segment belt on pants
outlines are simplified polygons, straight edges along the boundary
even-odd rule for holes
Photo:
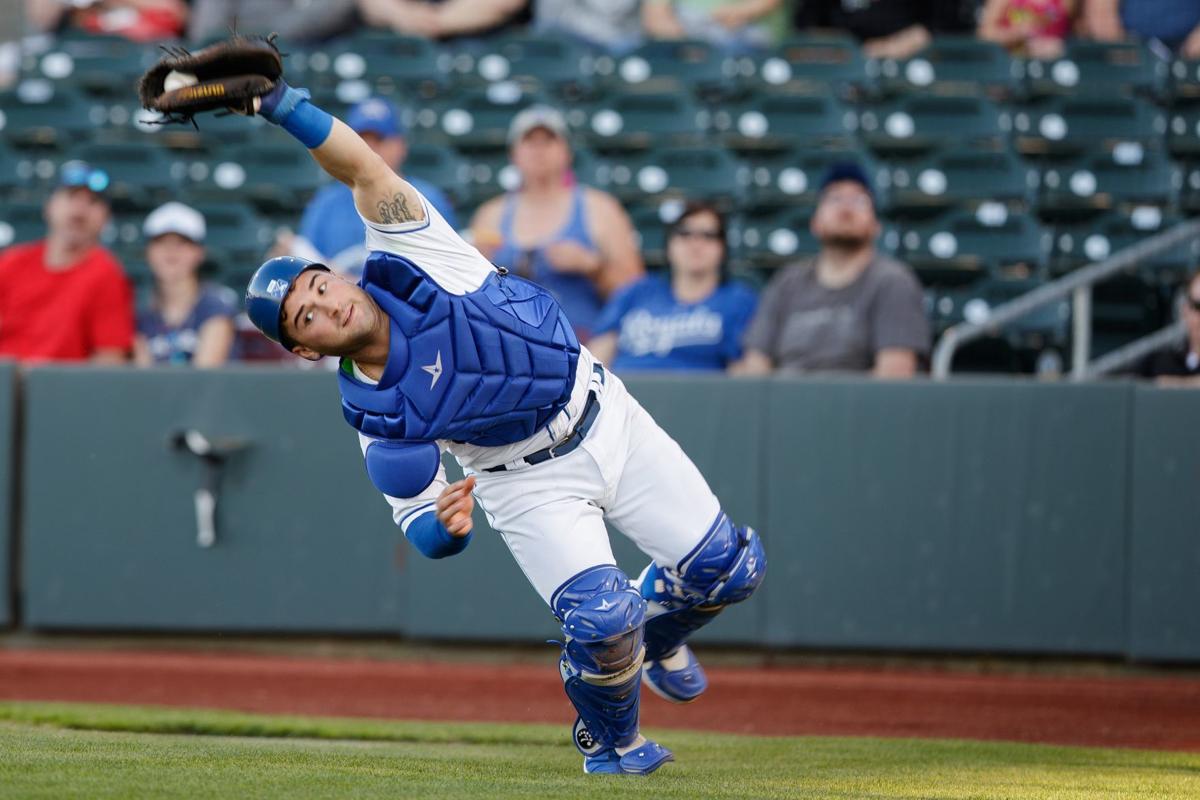
[[[513,462],[513,466],[522,463],[529,466],[536,465],[555,458],[564,456],[574,451],[582,442],[595,422],[600,409],[598,396],[595,390],[590,390],[580,419],[567,436],[550,447],[535,452]],[[593,372],[599,379],[601,386],[605,385],[605,374],[603,368],[599,363],[594,363]],[[507,464],[501,464],[482,470],[490,473],[508,471],[511,467]]]

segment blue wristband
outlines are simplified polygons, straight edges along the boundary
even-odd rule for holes
[[[451,536],[432,510],[421,514],[409,524],[406,535],[410,542],[425,556],[432,559],[438,559],[457,554],[466,548],[473,535],[473,531],[462,537]]]
[[[261,98],[259,114],[269,121],[280,126],[296,138],[309,149],[316,149],[328,138],[333,122],[333,117],[310,102],[310,93],[305,89],[295,89],[287,85],[283,80],[279,80],[273,90]]]

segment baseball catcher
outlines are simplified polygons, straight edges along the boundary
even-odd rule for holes
[[[346,282],[321,264],[291,257],[272,258],[260,266],[246,289],[247,313],[262,333],[305,359],[336,356],[343,417],[358,433],[369,479],[385,496],[404,535],[426,556],[440,558],[461,552],[471,540],[473,506],[477,499],[532,585],[560,622],[564,639],[558,669],[577,715],[572,734],[587,773],[648,774],[674,758],[670,751],[638,732],[641,682],[673,703],[694,701],[707,687],[705,674],[686,641],[726,606],[749,598],[763,579],[767,559],[755,530],[732,524],[694,464],[606,368],[581,345],[555,299],[540,287],[497,268],[457,235],[420,193],[397,175],[346,125],[313,104],[307,91],[287,86],[273,41],[237,37],[192,54],[172,53],[141,80],[143,103],[181,122],[214,109],[259,114],[295,137],[329,175],[349,186],[366,228],[367,259],[359,283]],[[615,565],[604,521],[608,520],[653,560],[633,582]],[[465,479],[449,485],[440,459],[447,449],[464,469]]]

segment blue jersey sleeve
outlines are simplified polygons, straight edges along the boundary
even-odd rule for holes
[[[431,510],[422,514],[410,523],[405,534],[409,541],[425,556],[432,559],[438,559],[458,554],[468,546],[473,532],[461,537],[451,536],[444,526],[438,521],[435,512]]]

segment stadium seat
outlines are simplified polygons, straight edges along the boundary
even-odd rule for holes
[[[797,92],[810,92],[825,93],[831,86],[840,95],[851,95],[862,93],[870,84],[863,56],[856,40],[850,35],[825,34],[821,35],[801,35],[788,39],[772,52],[759,57],[752,63],[751,80],[754,85]]]
[[[295,76],[293,70],[302,71],[312,88],[333,86],[346,81],[364,82],[370,91],[391,95],[406,95],[426,100],[441,95],[450,87],[454,66],[450,53],[442,52],[428,39],[398,36],[390,32],[369,30],[354,36],[331,41],[286,60],[285,67],[291,80]]]
[[[616,150],[644,150],[650,146],[661,147],[697,145],[703,142],[711,117],[710,112],[696,104],[688,95],[676,93],[638,93],[614,94],[591,105],[588,111],[586,135],[590,144],[602,152]]]
[[[730,230],[731,244],[736,254],[736,264],[743,270],[769,272],[800,258],[816,254],[821,247],[809,229],[813,208],[794,208],[763,215],[746,215],[735,221]]]
[[[693,40],[659,40],[651,41],[616,59],[609,74],[605,74],[607,64],[604,58],[598,59],[597,70],[606,84],[619,91],[689,92],[698,98],[715,101],[732,96],[739,91],[736,60],[711,43]]]
[[[243,203],[216,204],[210,203],[200,203],[195,206],[205,217],[207,228],[206,246],[210,253],[210,259],[221,265],[232,263],[250,264],[257,268],[267,250],[273,245],[274,227],[261,218],[250,205]]]
[[[1094,155],[1063,164],[1050,164],[1041,169],[1038,193],[1038,210],[1044,218],[1085,216],[1095,211],[1137,205],[1167,206],[1173,199],[1182,182],[1181,171],[1157,151],[1144,149],[1139,143],[1120,144],[1110,153]]]
[[[629,209],[630,217],[639,239],[639,250],[649,271],[668,269],[666,253],[666,228],[668,221],[674,217],[681,208],[681,204],[669,201],[665,203],[651,203],[636,205]]]
[[[460,149],[477,150],[506,150],[508,129],[513,117],[521,110],[534,104],[550,102],[544,95],[527,92],[514,82],[492,84],[486,88],[460,91],[419,109],[415,115],[414,136],[449,143]]]
[[[1047,305],[1005,326],[994,339],[964,348],[963,354],[955,359],[955,371],[1019,371],[1028,371],[1039,356],[1057,356],[1060,363],[1069,341],[1070,317],[1070,303],[1064,300]],[[985,277],[968,286],[934,291],[930,294],[930,311],[935,337],[940,336],[949,326],[963,322],[979,322],[985,319],[990,310],[1031,291],[1041,285],[1038,279],[1007,280]]]
[[[64,150],[88,138],[94,126],[100,122],[95,113],[100,108],[96,103],[87,101],[77,91],[58,86],[47,80],[24,80],[11,90],[0,92],[0,136],[13,146],[32,149],[53,149]]]
[[[590,94],[595,84],[596,57],[584,46],[564,37],[521,33],[487,41],[487,51],[475,56],[473,77],[478,81],[487,84],[514,79],[530,91],[543,90],[561,100],[577,100]]]
[[[1167,148],[1173,157],[1180,158],[1193,158],[1200,155],[1200,108],[1193,106],[1188,106],[1171,110],[1166,139]]]
[[[8,201],[0,203],[0,249],[15,244],[36,240],[44,237],[46,230],[43,214],[43,202],[22,202]]]
[[[456,203],[464,199],[468,193],[466,189],[470,181],[470,167],[452,148],[442,145],[425,142],[414,142],[409,144],[403,167],[404,174],[422,179],[441,189]]]
[[[1189,160],[1180,165],[1182,172],[1181,184],[1178,201],[1179,209],[1184,213],[1190,215],[1200,214],[1200,162],[1193,160]]]
[[[1137,42],[1107,43],[1074,38],[1067,41],[1065,53],[1061,58],[1050,61],[1029,60],[1015,62],[1021,70],[1026,91],[1030,96],[1077,95],[1085,92],[1099,96],[1131,96],[1152,91],[1167,76],[1167,65],[1144,44]]]
[[[464,208],[473,208],[503,192],[516,189],[520,181],[516,168],[511,165],[507,152],[499,150],[459,153],[460,158],[465,162],[468,178],[458,189],[462,198],[460,205],[460,220],[469,220],[469,216],[465,214]]]
[[[864,142],[873,150],[880,153],[906,153],[927,152],[953,144],[994,149],[1001,147],[1006,140],[1011,123],[1008,114],[984,98],[972,96],[954,97],[911,95],[864,106],[859,115],[859,130]]]
[[[53,81],[64,87],[73,88],[93,96],[109,99],[123,99],[131,95],[140,75],[163,55],[157,48],[114,37],[93,37],[74,39],[60,39],[47,51],[29,59],[23,74],[27,78],[39,77]]]
[[[1176,59],[1171,62],[1167,71],[1162,80],[1161,95],[1167,104],[1176,106],[1194,102],[1200,98],[1200,60],[1188,60]]]
[[[976,211],[953,210],[931,222],[911,227],[901,232],[899,257],[913,267],[924,285],[953,287],[975,282],[982,277],[1007,278],[1028,278],[1041,276],[1050,246],[1050,236],[1029,214],[1011,213],[1001,204],[991,203],[979,207]]]
[[[1000,45],[982,40],[972,35],[939,34],[925,49],[905,60],[884,59],[867,61],[866,66],[867,74],[873,78],[877,86],[885,93],[914,93],[948,95],[976,95],[987,94],[998,99],[1011,95],[1018,89],[1018,71],[1007,51]]]
[[[805,148],[798,148],[780,153],[747,153],[743,158],[750,170],[747,192],[747,210],[753,213],[782,206],[809,205],[816,203],[819,184],[832,162],[847,160],[859,163],[873,179],[877,206],[884,211],[888,208],[890,176],[888,169],[876,162],[870,154],[855,150],[842,151]]]
[[[724,144],[733,150],[748,151],[764,149],[779,150],[794,146],[844,150],[853,145],[853,132],[857,118],[854,111],[845,107],[831,94],[767,93],[736,104],[718,107],[712,115],[713,127]]]
[[[1025,165],[1015,154],[1008,150],[990,152],[968,149],[952,149],[915,161],[894,163],[890,172],[889,213],[907,216],[920,216],[957,206],[967,207],[986,202],[1000,202],[1016,208],[1027,207],[1032,199],[1036,172]]]
[[[185,171],[184,165],[169,158],[163,149],[134,143],[92,143],[79,146],[71,154],[107,171],[110,178],[108,194],[115,207],[147,209],[174,196]]]
[[[195,162],[187,171],[187,190],[196,202],[224,202],[250,200],[262,213],[295,213],[302,209],[325,178],[320,168],[305,150],[292,143],[246,145],[227,152],[209,162]],[[195,169],[196,164],[201,164],[204,169]]]
[[[1182,219],[1155,207],[1138,207],[1127,213],[1109,212],[1097,217],[1060,223],[1054,226],[1049,264],[1051,274],[1060,275],[1091,263],[1101,261],[1128,247],[1178,224]],[[1136,268],[1145,280],[1175,287],[1200,259],[1200,242],[1193,241],[1179,245],[1144,261]]]
[[[617,172],[609,186],[619,197],[634,199],[640,198],[660,202],[666,199],[706,199],[730,208],[742,197],[749,182],[749,168],[722,149],[710,147],[675,147],[658,149],[628,160],[628,183],[623,182],[626,171]]]
[[[1017,108],[1012,121],[1017,147],[1022,154],[1055,156],[1078,155],[1090,150],[1108,151],[1125,142],[1136,142],[1148,149],[1157,147],[1167,129],[1166,114],[1143,100],[1113,96],[1069,96],[1042,100]]]

